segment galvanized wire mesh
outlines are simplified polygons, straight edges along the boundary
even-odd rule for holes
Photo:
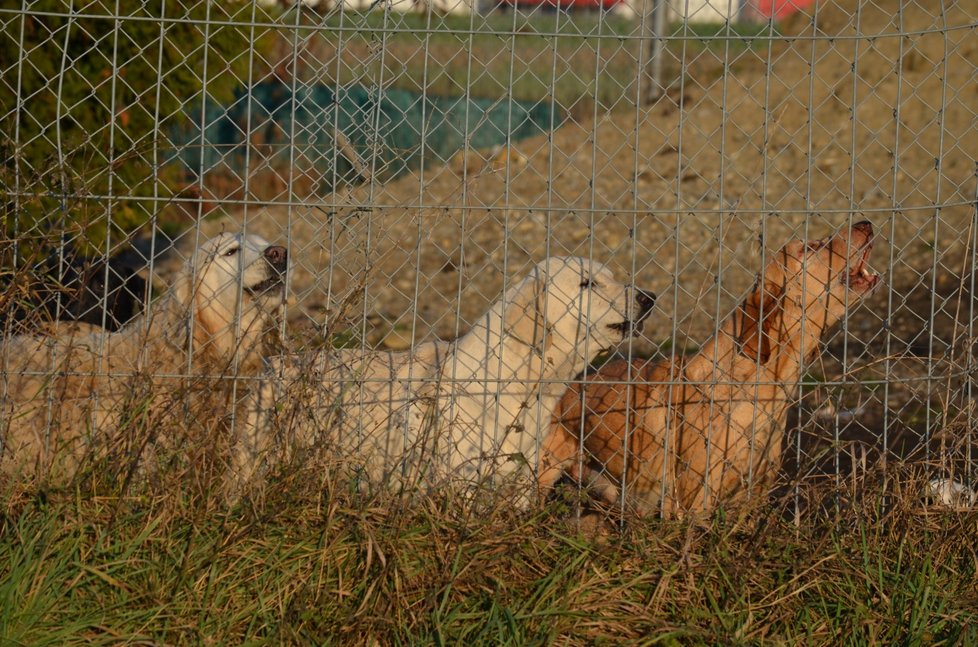
[[[620,356],[664,358],[695,353],[749,292],[761,267],[790,239],[814,240],[867,219],[877,231],[872,261],[884,284],[822,337],[824,348],[793,388],[781,473],[797,504],[801,482],[823,477],[837,484],[880,465],[913,462],[929,475],[973,485],[976,212],[977,12],[966,2],[814,2],[780,21],[781,3],[620,3],[602,10],[458,3],[275,3],[28,0],[1,8],[2,82],[5,319],[8,384],[14,334],[36,335],[42,320],[74,317],[107,329],[147,307],[186,266],[201,268],[197,247],[221,231],[252,233],[289,248],[290,284],[278,346],[264,352],[272,367],[238,375],[219,416],[250,438],[256,417],[239,404],[264,388],[275,417],[281,415],[286,364],[316,395],[320,412],[382,398],[391,372],[365,370],[364,353],[381,348],[412,358],[430,342],[463,338],[489,309],[547,256],[577,256],[605,263],[620,281],[655,291],[659,300],[641,335],[617,346]],[[408,422],[384,423],[385,441],[370,441],[360,419],[349,452],[390,444]],[[499,407],[498,371],[477,379],[486,408]],[[425,354],[420,371],[396,378],[414,385],[437,381]],[[546,424],[541,423],[523,460],[534,472]],[[185,348],[185,360],[165,374],[192,378],[197,354]],[[500,413],[492,426],[464,432],[496,438],[508,424]],[[4,416],[16,418],[19,404],[7,384]],[[485,461],[493,442],[479,436],[473,461]],[[536,392],[537,419],[548,420],[547,399]],[[404,397],[412,402],[434,397],[410,386]],[[561,373],[548,393],[581,376]],[[117,311],[120,293],[139,302]],[[84,299],[76,289],[101,275]],[[241,339],[239,311],[227,321]],[[103,362],[95,375],[113,379]],[[116,361],[115,379],[128,372]]]

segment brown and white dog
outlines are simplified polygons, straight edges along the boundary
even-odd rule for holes
[[[761,273],[752,291],[701,350],[691,357],[660,363],[613,361],[566,392],[556,408],[551,430],[542,448],[537,483],[545,494],[565,470],[573,477],[600,475],[596,481],[599,497],[615,504],[624,485],[626,508],[642,515],[660,510],[668,517],[710,513],[719,503],[732,504],[765,492],[777,471],[789,404],[793,401],[804,365],[819,353],[821,336],[877,285],[879,278],[867,265],[873,244],[873,228],[869,222],[859,222],[823,240],[788,242]]]

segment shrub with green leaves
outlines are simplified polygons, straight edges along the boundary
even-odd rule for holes
[[[231,98],[236,87],[245,84],[253,54],[254,30],[240,25],[255,18],[251,3],[211,3],[192,0],[38,0],[25,2],[23,12],[0,13],[0,205],[6,236],[21,245],[39,241],[53,231],[81,235],[80,245],[105,250],[107,240],[116,241],[151,218],[181,185],[179,166],[164,163],[175,155],[166,135],[205,97],[221,103]]]

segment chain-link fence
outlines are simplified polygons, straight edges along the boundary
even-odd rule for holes
[[[363,489],[459,478],[526,501],[569,488],[595,504],[679,514],[775,492],[795,510],[892,491],[908,473],[933,482],[931,495],[969,503],[975,479],[975,308],[978,10],[964,1],[717,2],[331,3],[27,0],[0,8],[3,243],[4,466],[9,482],[28,483],[39,468],[77,473],[89,457],[133,482],[175,464],[238,490],[268,484],[287,466],[311,460],[319,472],[354,477]],[[832,485],[830,498],[807,494],[815,483]]]

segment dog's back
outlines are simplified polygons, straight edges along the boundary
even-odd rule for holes
[[[555,412],[552,429],[543,447],[539,483],[545,489],[555,482],[563,468],[582,481],[599,475],[597,492],[608,504],[616,502],[624,486],[626,503],[636,512],[643,514],[664,510],[669,517],[689,511],[710,509],[721,496],[731,502],[763,483],[770,470],[769,457],[780,454],[780,436],[772,432],[784,425],[788,393],[768,370],[722,349],[732,349],[722,334],[693,356],[660,362],[614,361],[601,368],[582,385],[574,384],[563,396]],[[573,466],[580,460],[587,470],[579,475]]]
[[[247,405],[246,420],[238,436],[234,456],[234,482],[238,488],[250,483],[266,463],[288,462],[304,454],[338,464],[376,484],[409,481],[427,453],[425,432],[430,423],[430,402],[437,397],[438,371],[450,344],[438,341],[419,344],[411,351],[400,352],[336,349],[275,359]]]
[[[107,400],[97,403],[100,390],[96,373],[98,354],[105,330],[82,324],[60,324],[51,335],[9,337],[0,342],[0,366],[5,376],[0,391],[0,439],[2,443],[2,472],[9,474],[26,472],[32,474],[47,474],[53,472],[73,472],[84,450],[85,438],[83,433],[70,433],[61,429],[79,429],[79,416],[86,412],[92,422],[99,419],[97,408],[105,409]]]
[[[623,481],[636,495],[629,500],[643,510],[658,504],[662,486],[666,484],[664,469],[666,462],[674,458],[668,448],[675,446],[675,438],[669,438],[670,429],[674,435],[677,421],[681,419],[683,395],[679,388],[669,386],[682,373],[682,358],[676,361],[614,360],[588,376],[586,382],[571,384],[555,408],[551,430],[542,447],[539,480],[544,489],[553,484],[565,467],[579,480],[593,481],[600,497],[610,502],[616,499]],[[583,467],[584,473],[578,473],[578,464]]]

